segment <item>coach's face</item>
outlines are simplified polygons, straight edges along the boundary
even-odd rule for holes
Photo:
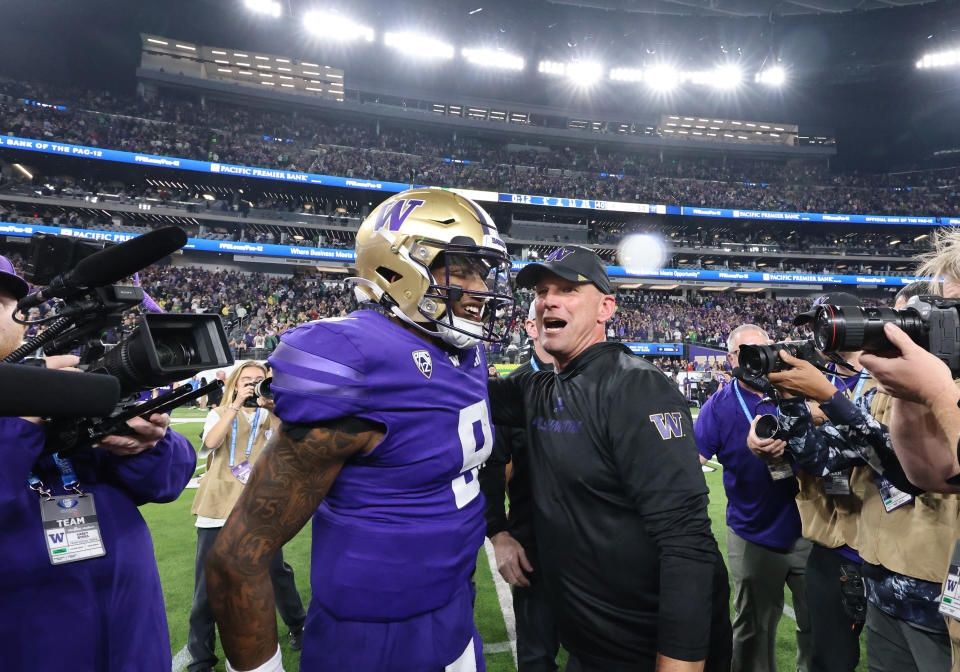
[[[590,282],[571,282],[552,273],[545,273],[536,285],[536,325],[542,348],[555,359],[559,370],[589,346],[605,340],[604,325],[612,316],[615,308],[614,296],[604,294]]]

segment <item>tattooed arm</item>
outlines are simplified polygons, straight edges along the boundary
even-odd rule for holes
[[[375,423],[354,418],[345,418],[311,425],[284,424],[256,463],[249,481],[206,560],[207,591],[220,630],[224,651],[232,666],[239,670],[252,670],[275,655],[278,640],[273,591],[268,572],[271,561],[278,550],[303,527],[326,495],[342,467],[351,456],[371,451],[384,436],[384,429]]]

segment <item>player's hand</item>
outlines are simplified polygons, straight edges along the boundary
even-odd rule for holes
[[[780,458],[783,454],[787,444],[782,440],[773,438],[767,439],[762,439],[757,436],[755,429],[760,416],[757,416],[752,420],[747,439],[747,446],[755,456],[763,460],[768,461]]]
[[[919,346],[903,331],[891,323],[886,323],[884,327],[885,336],[900,352],[899,356],[889,357],[867,354],[861,355],[861,364],[868,369],[877,382],[881,391],[901,399],[927,405],[942,395],[954,395],[955,386],[949,367],[942,361]]]
[[[777,372],[772,372],[767,375],[768,380],[782,392],[793,393],[808,399],[823,401],[830,399],[837,390],[824,374],[807,361],[794,357],[785,350],[781,350],[779,354],[782,360],[792,368]]]
[[[533,568],[527,558],[523,547],[509,532],[503,531],[490,538],[494,548],[498,570],[506,582],[512,585],[522,587],[528,587],[530,582],[523,572],[533,572]]]
[[[135,417],[127,421],[127,425],[136,433],[129,435],[108,435],[98,445],[116,455],[129,456],[137,454],[154,447],[165,435],[170,423],[170,416],[166,414],[158,414],[154,413],[148,420],[139,417]]]

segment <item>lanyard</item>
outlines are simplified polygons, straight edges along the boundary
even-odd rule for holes
[[[60,477],[64,490],[72,491],[82,495],[76,473],[71,461],[67,458],[61,458],[55,453],[53,458],[60,472]],[[32,471],[28,476],[27,480],[30,488],[42,495],[49,498],[50,492],[45,487],[43,483]]]
[[[854,395],[852,401],[855,402],[859,399],[865,382],[869,374],[866,369],[862,369],[859,375],[859,380],[854,391]]]
[[[753,421],[753,417],[750,413],[739,389],[739,384],[733,381],[732,385],[736,396],[742,409],[744,415],[748,422],[752,424]],[[778,410],[775,406],[774,415],[778,415]]]
[[[246,457],[250,456],[253,444],[257,430],[260,417],[261,410],[259,407],[255,412],[246,450]],[[237,431],[237,418],[235,417],[233,421],[229,460],[229,466],[233,467],[235,463],[235,454]]]
[[[540,371],[540,367],[537,363],[535,356],[531,356],[530,363],[532,368],[535,372],[539,372]]]

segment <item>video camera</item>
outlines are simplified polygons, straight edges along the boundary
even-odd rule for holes
[[[914,342],[946,363],[956,377],[960,372],[960,299],[949,299],[938,296],[926,295],[911,297],[906,308],[899,310],[883,307],[867,308],[824,304],[817,308],[813,323],[814,339],[818,348],[826,352],[863,350],[877,355],[896,355],[898,351],[885,336],[883,328],[889,321],[906,332]]]
[[[139,393],[191,377],[204,370],[229,366],[234,363],[220,317],[213,314],[176,314],[146,313],[140,317],[137,326],[114,345],[102,343],[103,333],[120,328],[125,312],[143,303],[145,295],[141,287],[115,284],[181,248],[187,241],[183,230],[168,226],[118,244],[105,246],[83,240],[42,234],[32,237],[25,277],[34,284],[44,283],[48,286],[21,299],[13,319],[24,325],[44,325],[46,329],[2,360],[12,364],[43,348],[46,355],[76,352],[80,356],[80,370],[114,377],[119,383],[121,400],[109,415],[75,420],[50,416],[45,422],[49,445],[62,454],[93,444],[109,434],[128,433],[127,420],[137,416],[148,417],[154,413],[165,413],[222,385],[220,380],[194,390],[187,385],[141,404]],[[32,321],[25,320],[30,308],[54,300],[52,313]]]

